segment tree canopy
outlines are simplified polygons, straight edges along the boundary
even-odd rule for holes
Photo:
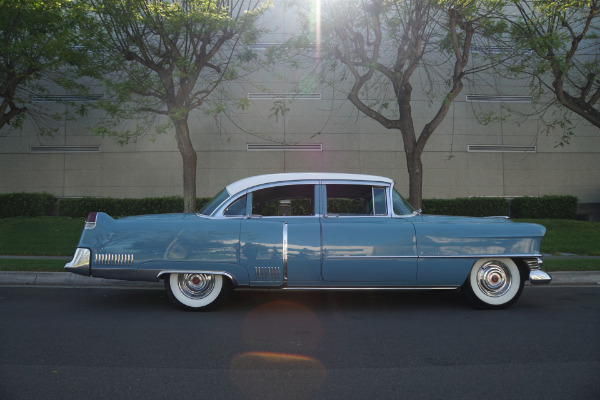
[[[545,102],[541,99],[538,109],[549,127],[559,126],[564,131],[563,142],[567,142],[577,125],[569,115],[574,113],[580,116],[596,127],[600,127],[600,0],[563,0],[553,1],[537,0],[524,2],[513,0],[512,4],[517,12],[517,17],[505,15],[506,20],[511,24],[512,45],[522,56],[510,67],[512,72],[519,76],[528,75],[532,77],[532,88],[536,94],[550,93],[553,100]],[[558,113],[554,105],[560,106]],[[554,113],[547,113],[551,108]]]
[[[402,136],[409,180],[409,199],[415,208],[421,208],[423,173],[421,156],[428,141],[447,115],[452,102],[462,90],[465,76],[487,68],[483,65],[469,67],[472,46],[478,41],[488,41],[504,31],[505,25],[492,17],[503,5],[502,1],[391,0],[362,0],[346,2],[322,1],[321,41],[318,45],[321,79],[343,93],[359,111],[388,129],[397,130]],[[413,114],[413,85],[419,74],[424,77],[419,88],[430,95],[432,107],[426,123],[419,125]],[[292,44],[304,46],[314,29],[307,20],[304,39],[294,39]]]
[[[183,162],[184,208],[186,212],[195,212],[197,155],[193,147],[188,119],[190,112],[198,108],[208,108],[212,99],[211,95],[223,81],[235,78],[234,64],[249,58],[240,43],[255,41],[259,31],[255,28],[256,18],[268,7],[259,0],[115,0],[85,0],[97,18],[95,22],[98,42],[102,44],[104,54],[109,54],[102,69],[102,83],[106,94],[100,105],[109,115],[106,123],[96,129],[97,133],[113,136],[124,143],[144,132],[155,117],[165,117],[169,125],[174,127],[175,137]],[[119,126],[120,122],[132,119],[138,120],[133,130]]]
[[[78,28],[86,14],[78,2],[66,0],[0,0],[0,130],[8,124],[19,128],[27,116],[31,117],[42,129],[46,128],[48,121],[62,117],[49,114],[31,102],[34,96],[42,97],[47,95],[49,85],[60,85],[66,90],[73,90],[77,88],[76,78],[86,69],[85,64],[88,59],[88,47],[87,36]]]

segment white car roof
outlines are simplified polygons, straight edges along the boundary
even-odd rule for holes
[[[242,191],[259,185],[278,182],[308,180],[343,180],[366,181],[371,181],[380,182],[393,185],[393,180],[389,178],[379,176],[359,174],[335,173],[284,173],[261,175],[245,178],[232,183],[226,187],[227,192],[231,195],[238,193]]]

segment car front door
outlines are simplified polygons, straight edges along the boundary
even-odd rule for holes
[[[417,273],[417,258],[415,234],[413,224],[405,219],[393,217],[390,209],[388,192],[390,187],[374,182],[370,183],[342,182],[324,182],[321,188],[323,199],[320,206],[326,210],[321,218],[322,242],[322,277],[324,281],[333,283],[337,286],[346,283],[350,286],[391,286],[412,284],[416,283]]]
[[[286,183],[259,188],[248,193],[247,217],[241,221],[240,242],[240,263],[248,270],[250,277],[250,285],[255,287],[274,286],[309,286],[320,280],[321,261],[320,228],[318,213],[318,205],[315,200],[318,187],[317,182],[306,181],[292,184]]]

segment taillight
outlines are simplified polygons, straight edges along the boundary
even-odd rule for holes
[[[97,212],[92,212],[88,214],[85,225],[85,229],[92,229],[96,227]]]

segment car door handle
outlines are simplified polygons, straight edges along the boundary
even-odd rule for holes
[[[252,215],[247,215],[246,218],[247,219],[262,218],[262,215],[256,214],[250,214]]]
[[[337,217],[335,218],[339,217],[339,214],[324,214],[324,216],[323,214],[324,218]]]

